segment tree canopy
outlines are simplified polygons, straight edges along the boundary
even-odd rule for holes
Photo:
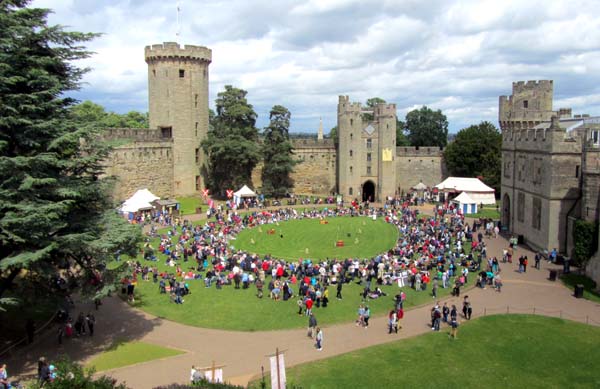
[[[422,108],[411,111],[406,115],[405,125],[408,138],[412,146],[418,147],[425,146],[432,146],[445,147],[447,143],[448,131],[448,122],[446,117],[440,110],[434,111],[424,105]]]
[[[265,129],[263,134],[264,138],[262,148],[262,152],[264,163],[262,171],[262,190],[265,195],[275,197],[281,197],[288,193],[293,186],[293,181],[290,176],[293,170],[295,162],[292,156],[292,146],[289,140],[290,112],[285,106],[277,105],[270,110],[270,124]]]
[[[476,177],[481,176],[484,182],[495,189],[496,193],[500,193],[501,169],[501,147],[502,139],[499,130],[490,122],[484,121],[479,124],[470,126],[459,131],[456,135],[454,141],[449,144],[444,151],[444,159],[447,167],[451,175],[469,177]]]
[[[149,123],[148,114],[135,111],[131,111],[125,114],[120,114],[113,112],[107,112],[103,106],[87,100],[83,102],[75,105],[70,108],[70,115],[74,122],[78,124],[101,128],[149,128]]]
[[[112,181],[100,178],[103,174],[101,162],[108,154],[109,148],[98,141],[100,133],[89,127],[76,127],[68,110],[76,102],[65,93],[78,89],[81,77],[88,70],[76,67],[73,62],[91,55],[82,44],[94,38],[95,34],[64,31],[61,26],[47,26],[48,9],[27,8],[28,1],[0,1],[0,151],[0,299],[8,289],[21,288],[56,291],[55,278],[69,269],[78,283],[94,293],[106,293],[114,287],[115,274],[106,272],[106,264],[117,250],[135,255],[140,234],[138,228],[129,225],[115,214],[109,195]]]
[[[206,139],[202,141],[202,147],[208,157],[207,183],[212,192],[223,197],[227,189],[234,189],[242,185],[250,183],[252,170],[260,160],[260,155],[258,141],[259,135],[258,130],[255,126],[257,116],[252,106],[246,99],[247,91],[226,84],[224,91],[219,93],[216,102],[216,114],[209,129]]]

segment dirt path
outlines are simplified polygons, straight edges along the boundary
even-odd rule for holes
[[[366,329],[357,327],[352,323],[329,326],[325,323],[318,323],[324,327],[324,349],[320,352],[315,350],[312,340],[307,337],[305,329],[261,332],[236,332],[192,327],[161,319],[131,308],[118,298],[108,299],[97,315],[97,333],[94,338],[80,338],[69,340],[57,350],[55,337],[38,341],[33,347],[15,356],[8,363],[12,374],[33,370],[38,356],[43,355],[51,359],[64,352],[79,361],[84,361],[107,347],[114,339],[137,340],[187,350],[186,354],[162,360],[158,360],[113,370],[108,374],[136,389],[176,383],[185,383],[189,378],[190,366],[209,366],[212,361],[226,365],[224,369],[225,379],[237,384],[246,384],[248,380],[260,374],[261,366],[268,368],[268,354],[273,353],[276,347],[286,351],[286,362],[288,366],[341,354],[366,347],[430,332],[429,321],[431,306],[424,306],[408,311],[401,322],[402,328],[397,335],[388,335],[387,330],[387,317],[372,318],[370,327]],[[548,281],[548,271],[554,266],[543,262],[541,270],[529,268],[525,274],[517,273],[515,264],[503,264],[502,273],[504,286],[501,294],[491,289],[474,289],[468,292],[473,308],[473,316],[498,313],[536,313],[600,325],[600,304],[581,299],[575,299],[572,292],[557,282]],[[501,257],[502,248],[508,244],[504,238],[488,240],[489,255]],[[462,297],[442,299],[461,308]],[[519,247],[515,255],[527,254],[533,264],[533,253]],[[91,308],[85,307],[84,312]]]

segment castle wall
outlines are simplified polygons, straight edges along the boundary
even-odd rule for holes
[[[333,142],[329,139],[318,140],[314,139],[294,139],[292,142],[294,149],[294,158],[298,163],[294,166],[294,170],[291,176],[294,182],[294,187],[292,190],[294,194],[327,196],[335,193],[336,181],[336,150]],[[255,188],[260,188],[262,184],[261,175],[263,164],[261,163],[255,167],[252,173],[252,182]]]
[[[443,160],[443,151],[438,147],[422,147],[418,148],[412,147],[396,147],[396,181],[399,193],[409,192],[412,187],[422,182],[429,187],[433,187],[443,181],[447,176]]]
[[[116,177],[115,189],[113,195],[115,200],[122,201],[130,197],[139,189],[147,188],[156,195],[162,198],[174,197],[172,185],[173,179],[172,163],[173,163],[172,141],[163,141],[134,142],[114,148],[105,164],[105,175]]]

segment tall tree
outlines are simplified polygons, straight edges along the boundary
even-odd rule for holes
[[[448,131],[448,122],[446,117],[440,110],[434,111],[424,105],[422,108],[413,110],[406,115],[406,130],[411,144],[416,147],[425,146],[432,146],[445,147],[447,143]]]
[[[207,183],[213,193],[223,196],[227,189],[232,189],[251,182],[251,172],[260,159],[260,155],[258,143],[258,131],[255,125],[257,116],[252,107],[246,100],[247,91],[227,85],[224,91],[219,93],[216,102],[216,115],[206,138],[202,143],[202,147],[208,157],[208,172]]]
[[[290,112],[285,106],[277,105],[270,110],[270,125],[264,129],[264,142],[262,148],[262,152],[264,163],[262,171],[262,190],[265,195],[275,197],[283,197],[293,186],[293,181],[290,175],[295,164],[292,154],[293,147],[289,140]]]
[[[479,124],[470,126],[459,131],[456,136],[453,142],[449,143],[444,152],[444,160],[451,175],[467,177],[474,177],[481,176],[484,182],[495,189],[496,193],[500,193],[501,169],[501,150],[502,138],[498,129],[490,122],[484,121]]]
[[[406,134],[406,126],[405,122],[402,121],[397,119],[396,124],[396,146],[411,146],[410,140]]]
[[[95,34],[64,31],[61,26],[47,26],[48,9],[27,8],[29,2],[24,0],[0,1],[0,147],[0,299],[10,287],[53,290],[55,284],[49,281],[65,268],[70,268],[81,285],[105,293],[115,287],[106,283],[115,279],[114,274],[105,273],[105,265],[117,250],[135,255],[140,234],[137,228],[116,217],[108,194],[112,182],[102,178],[102,161],[109,152],[108,146],[98,143],[99,133],[88,126],[81,128],[75,127],[69,116],[69,108],[75,101],[65,96],[66,92],[78,89],[81,78],[86,71],[75,66],[74,61],[91,55],[82,44],[94,38]]]
[[[336,147],[337,147],[338,143],[339,143],[338,132],[338,127],[337,125],[332,128],[331,129],[328,135],[328,138],[332,139]]]

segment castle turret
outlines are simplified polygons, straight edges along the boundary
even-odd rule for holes
[[[159,129],[163,137],[173,139],[173,196],[192,195],[203,188],[201,173],[204,157],[199,144],[206,136],[208,129],[208,67],[211,62],[212,54],[210,49],[200,46],[186,45],[182,47],[177,43],[167,42],[145,47],[145,59],[148,65],[149,105],[149,127]]]
[[[499,101],[499,123],[502,131],[522,130],[531,129],[542,122],[549,121],[556,113],[552,111],[553,97],[553,80],[541,80],[539,81],[525,81],[513,82],[511,96],[500,96]]]

